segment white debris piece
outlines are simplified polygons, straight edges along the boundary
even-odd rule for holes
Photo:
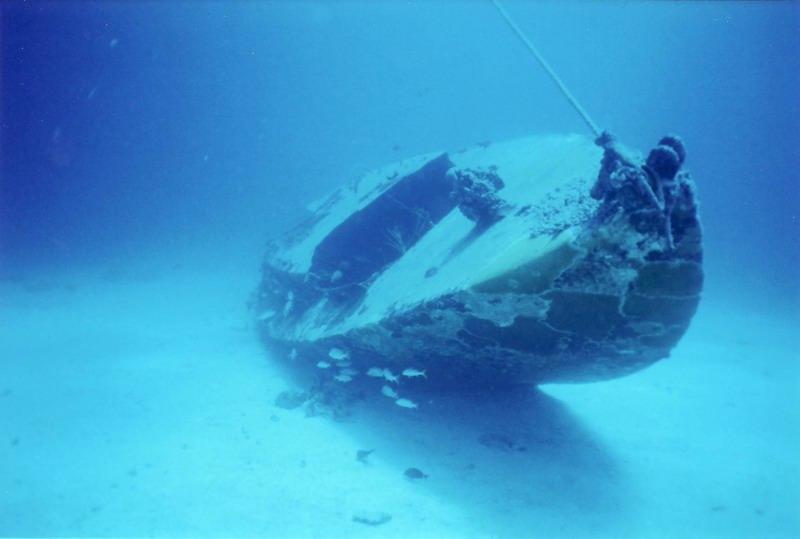
[[[418,405],[412,401],[408,399],[402,398],[395,400],[395,404],[402,407],[410,409],[417,409]]]
[[[393,388],[387,385],[383,385],[381,389],[381,393],[385,396],[396,400],[400,397],[399,396]]]
[[[367,372],[367,376],[379,378],[383,378],[384,376],[384,369],[377,367],[370,367]]]
[[[325,369],[329,368],[331,365],[331,364],[325,361],[319,361],[316,365],[318,368]]]
[[[420,370],[413,368],[407,368],[402,371],[402,375],[408,377],[426,377],[426,370]]]
[[[349,359],[349,354],[345,351],[341,349],[334,347],[329,350],[329,357],[337,361]]]

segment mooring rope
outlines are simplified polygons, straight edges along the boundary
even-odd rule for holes
[[[601,131],[591,119],[588,114],[578,102],[558,76],[541,55],[533,44],[519,27],[513,20],[505,9],[498,0],[492,0],[493,4],[509,26],[516,34],[530,52],[558,87],[563,95],[580,115],[587,125],[592,131],[596,137],[600,137]]]

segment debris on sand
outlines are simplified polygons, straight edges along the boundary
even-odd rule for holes
[[[393,518],[390,514],[378,511],[362,511],[353,515],[352,520],[354,522],[360,523],[372,526],[378,526],[388,522]]]
[[[369,449],[371,450],[358,450],[356,454],[356,460],[364,464],[368,464],[368,457],[376,450],[372,449]]]
[[[294,391],[288,390],[280,393],[276,398],[274,402],[275,406],[280,408],[289,410],[297,408],[304,404],[308,400],[309,396],[308,393],[301,391]]]
[[[526,451],[525,447],[520,445],[514,440],[505,434],[499,433],[486,433],[479,436],[478,441],[483,445],[491,449],[508,452],[515,451]]]

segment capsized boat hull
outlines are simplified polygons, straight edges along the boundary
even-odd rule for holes
[[[353,387],[409,380],[419,391],[501,387],[513,385],[602,380],[629,374],[667,356],[686,330],[698,304],[703,281],[701,233],[693,181],[681,170],[660,184],[661,165],[616,147],[603,149],[584,136],[536,136],[413,158],[373,171],[311,207],[311,218],[271,245],[263,266],[263,278],[252,302],[261,339],[289,368]],[[652,190],[635,182],[636,173],[650,182]],[[646,194],[667,202],[658,207]]]

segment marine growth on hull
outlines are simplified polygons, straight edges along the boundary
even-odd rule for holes
[[[372,387],[409,409],[417,404],[400,396],[399,382],[417,392],[602,380],[631,373],[667,356],[687,328],[697,306],[702,285],[702,247],[693,180],[682,168],[686,153],[678,137],[664,137],[646,158],[626,149],[605,133],[596,142],[581,136],[538,136],[411,158],[373,171],[311,207],[311,218],[271,245],[263,266],[263,278],[253,300],[260,335],[267,346],[295,372],[350,387]]]

